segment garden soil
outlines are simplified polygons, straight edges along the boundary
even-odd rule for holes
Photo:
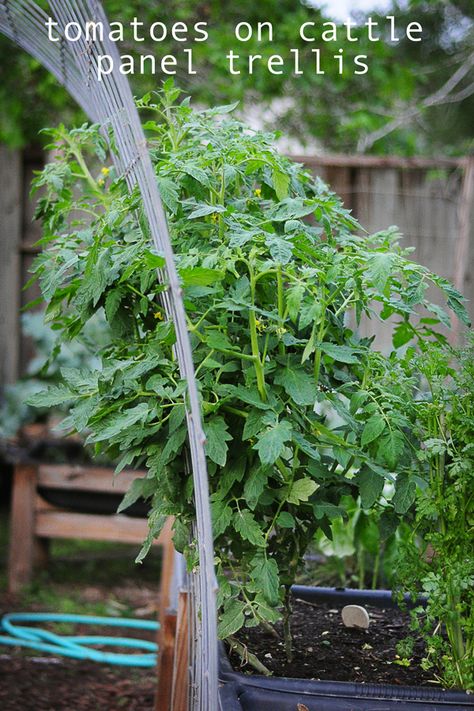
[[[332,604],[315,604],[298,600],[293,603],[292,628],[294,644],[294,658],[292,662],[287,661],[281,639],[276,639],[263,629],[249,628],[235,635],[275,676],[308,679],[377,683],[412,686],[433,686],[435,681],[432,673],[423,671],[420,666],[424,650],[423,642],[417,642],[409,660],[404,660],[397,656],[396,644],[409,634],[409,615],[398,610],[366,607],[370,617],[370,629],[346,628],[342,622],[341,609]],[[250,673],[249,664],[243,667],[240,657],[233,653],[231,659],[234,669]],[[276,629],[281,635],[281,626],[277,624]]]

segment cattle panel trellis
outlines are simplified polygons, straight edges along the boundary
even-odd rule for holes
[[[163,306],[167,315],[174,322],[176,334],[176,355],[182,377],[187,381],[187,416],[189,461],[193,476],[196,513],[195,529],[199,559],[198,569],[189,576],[192,612],[190,631],[190,659],[189,708],[193,711],[218,711],[216,606],[215,602],[216,584],[213,563],[213,547],[203,430],[197,389],[181,291],[165,218],[154,171],[139,118],[127,80],[120,72],[114,71],[99,82],[95,79],[99,55],[109,55],[117,67],[119,60],[117,47],[109,38],[109,32],[105,32],[104,40],[90,42],[84,37],[75,43],[49,42],[46,30],[47,14],[31,0],[0,0],[0,31],[38,60],[62,83],[91,119],[102,126],[105,135],[112,131],[116,148],[113,158],[119,172],[125,176],[129,189],[138,186],[141,194],[145,216],[148,221],[154,247],[165,259],[166,267],[157,277],[168,285],[163,295]],[[69,22],[78,22],[84,29],[87,22],[102,22],[107,29],[107,20],[99,0],[50,0],[48,12],[63,30]]]

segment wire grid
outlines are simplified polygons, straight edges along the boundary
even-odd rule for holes
[[[196,517],[195,527],[200,565],[188,578],[191,599],[189,708],[193,711],[217,711],[218,703],[216,609],[215,596],[217,588],[213,562],[213,545],[207,472],[204,445],[205,441],[191,349],[186,323],[181,289],[174,260],[167,224],[144,134],[128,82],[118,70],[120,59],[116,45],[108,38],[108,22],[99,0],[49,0],[50,16],[57,22],[62,37],[66,23],[77,22],[84,29],[87,22],[101,22],[104,26],[104,40],[87,41],[82,31],[82,38],[75,42],[50,42],[45,23],[49,16],[31,0],[0,0],[0,31],[38,60],[61,82],[93,122],[99,123],[106,135],[111,128],[117,150],[112,157],[119,172],[124,175],[130,191],[136,184],[140,190],[154,248],[165,257],[166,268],[158,272],[158,278],[169,286],[163,294],[163,307],[168,318],[174,322],[176,333],[176,353],[181,375],[187,382],[187,419],[189,450],[189,464],[193,474]],[[99,82],[96,76],[99,55],[110,55],[116,68]]]

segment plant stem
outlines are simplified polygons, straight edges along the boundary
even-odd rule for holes
[[[227,641],[232,651],[236,651],[244,664],[248,664],[254,668],[258,672],[267,676],[271,676],[272,672],[263,664],[260,661],[254,654],[248,651],[248,649],[233,636],[228,636]]]
[[[293,658],[292,638],[291,631],[291,625],[290,621],[291,617],[291,599],[290,586],[286,586],[284,602],[283,623],[284,649],[288,662],[292,662]]]

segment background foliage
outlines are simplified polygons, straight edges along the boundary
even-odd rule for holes
[[[237,5],[215,0],[200,2],[178,0],[158,6],[149,0],[133,0],[125,5],[117,0],[105,0],[104,4],[110,19],[126,22],[136,15],[147,25],[159,19],[169,25],[178,20],[191,24],[200,20],[210,23],[211,41],[194,45],[198,76],[189,76],[181,69],[177,77],[179,84],[191,92],[195,101],[207,106],[239,100],[244,114],[248,107],[260,106],[270,129],[276,128],[304,143],[318,141],[326,149],[340,151],[362,150],[383,153],[463,153],[472,147],[473,86],[467,73],[450,95],[428,107],[423,103],[438,92],[454,73],[472,59],[474,9],[470,0],[411,0],[406,4],[394,0],[387,14],[395,14],[400,26],[417,19],[425,28],[422,44],[402,41],[398,44],[359,42],[357,52],[372,55],[371,70],[367,76],[339,75],[334,61],[326,65],[326,76],[317,76],[310,70],[297,79],[287,71],[281,77],[259,72],[250,77],[243,74],[230,78],[224,67],[226,54],[231,47],[268,56],[276,52],[288,57],[289,47],[301,49],[304,65],[313,66],[311,49],[323,45],[304,43],[298,39],[298,28],[305,20],[324,21],[320,11],[295,0],[263,0],[257,4],[244,0]],[[65,93],[39,65],[5,39],[0,38],[0,139],[14,145],[36,140],[37,130],[57,120],[59,113],[68,122],[77,112]],[[251,23],[270,20],[276,28],[276,38],[271,47],[251,41],[239,47],[232,33],[233,25],[243,19]],[[120,51],[163,54],[181,51],[183,45],[168,40],[160,44],[124,45]],[[158,86],[163,77],[130,77],[136,94]],[[355,53],[353,44],[339,41],[324,48],[323,52],[330,57],[341,45],[348,56]],[[389,125],[394,119],[400,119],[400,125],[373,143],[374,132]]]

